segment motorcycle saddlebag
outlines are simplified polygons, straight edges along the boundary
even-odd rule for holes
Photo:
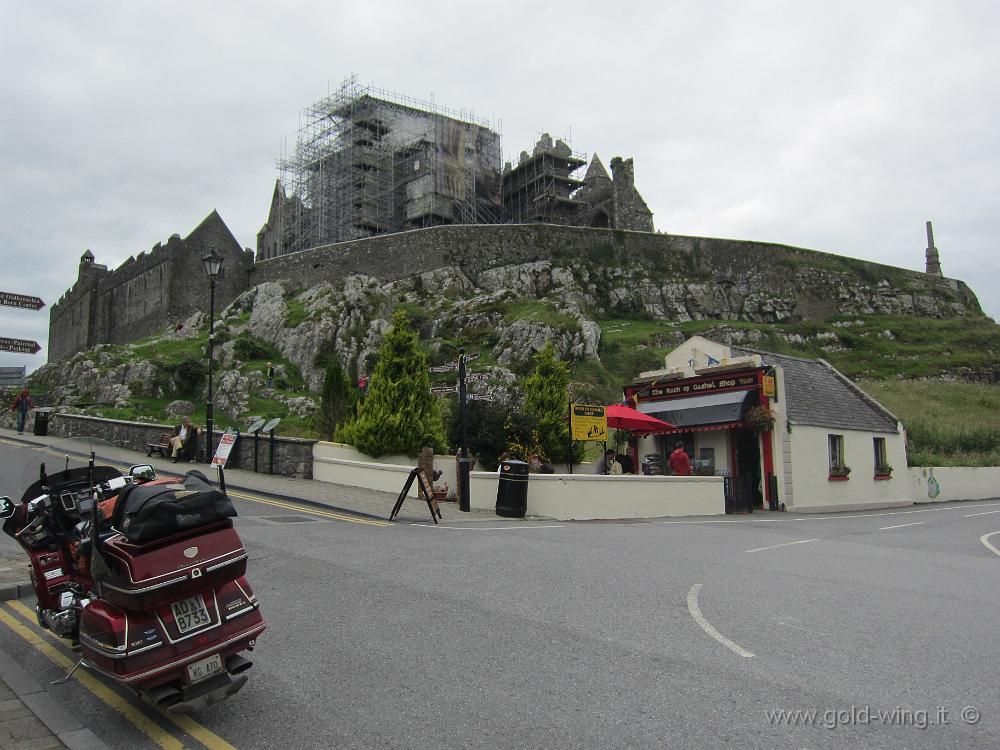
[[[186,475],[181,484],[135,485],[128,487],[119,498],[115,508],[112,525],[130,544],[140,544],[236,516],[235,508],[226,494],[214,488],[200,472],[193,470]]]

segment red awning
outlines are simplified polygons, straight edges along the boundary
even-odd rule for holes
[[[624,405],[617,404],[606,407],[605,412],[609,428],[620,429],[638,432],[653,432],[666,431],[674,429],[674,425],[641,412]]]

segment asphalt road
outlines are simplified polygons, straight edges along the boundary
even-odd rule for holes
[[[416,748],[523,747],[993,748],[1000,745],[1000,647],[995,636],[999,613],[1000,557],[980,537],[1000,531],[1000,502],[962,503],[818,517],[770,514],[700,522],[534,523],[481,526],[372,525],[331,519],[307,507],[297,509],[237,498],[238,528],[251,554],[248,573],[270,627],[259,642],[249,683],[240,694],[178,725],[112,687],[124,711],[77,679],[51,691],[112,747],[384,747]],[[60,667],[22,634],[40,633],[24,615],[32,600],[0,607],[0,645],[45,681],[59,676]],[[16,495],[37,474],[38,450],[0,445],[0,491]],[[69,651],[38,634],[50,650]],[[14,544],[4,536],[0,551]]]

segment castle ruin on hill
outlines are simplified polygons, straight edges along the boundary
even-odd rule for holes
[[[386,283],[450,268],[472,282],[511,268],[552,275],[556,266],[599,265],[622,283],[604,290],[612,312],[671,320],[706,318],[776,322],[825,318],[845,314],[909,314],[943,317],[982,314],[975,296],[964,283],[943,277],[929,221],[925,274],[778,244],[671,235],[654,231],[652,213],[635,187],[632,159],[613,158],[610,176],[598,157],[576,153],[565,142],[543,134],[530,153],[522,150],[516,164],[501,164],[500,135],[477,118],[358,85],[350,78],[337,92],[306,109],[295,155],[282,161],[267,220],[258,234],[256,252],[243,248],[215,210],[185,238],[176,235],[110,270],[88,250],[80,260],[77,281],[50,310],[49,360],[56,363],[99,344],[132,342],[208,308],[208,289],[201,258],[214,250],[224,256],[223,275],[215,290],[219,310],[244,291],[266,281],[281,281],[291,290],[364,274]],[[602,293],[598,286],[619,283],[576,269],[583,295]]]

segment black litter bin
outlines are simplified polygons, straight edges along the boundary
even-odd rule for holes
[[[512,460],[502,462],[500,466],[496,510],[498,516],[513,518],[522,518],[526,516],[527,500],[528,464],[522,461]]]
[[[34,426],[33,433],[37,436],[47,436],[48,431],[49,413],[48,411],[38,410],[34,412]]]

